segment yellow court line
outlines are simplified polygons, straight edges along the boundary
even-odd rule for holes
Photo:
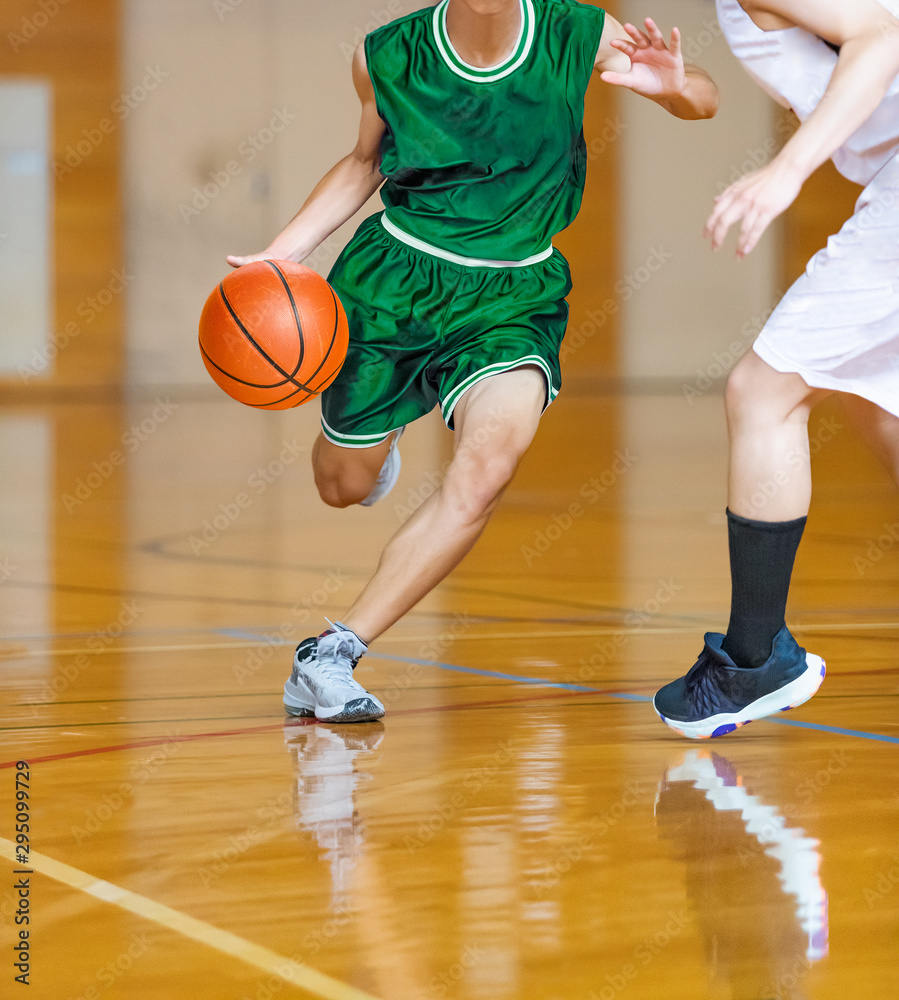
[[[325,1000],[378,1000],[373,995],[344,983],[310,967],[176,910],[41,854],[31,851],[27,867],[105,902],[113,904],[254,967]],[[16,863],[15,843],[0,837],[0,855]]]
[[[0,660],[45,657],[85,655],[92,656],[134,653],[157,653],[252,648],[268,645],[265,635],[261,633],[259,641],[243,641],[170,645],[128,646],[109,646],[98,649],[83,648],[0,651]],[[696,623],[681,626],[660,628],[621,628],[612,626],[589,629],[545,631],[525,631],[486,633],[474,631],[453,636],[451,642],[520,639],[569,638],[588,638],[600,636],[674,635],[695,633],[700,626]],[[818,624],[810,623],[795,623],[791,626],[795,632],[870,630],[899,630],[899,622],[827,623]],[[433,633],[415,636],[395,636],[384,638],[383,643],[431,643],[442,639],[437,630]],[[287,647],[293,644],[291,640],[277,644]]]

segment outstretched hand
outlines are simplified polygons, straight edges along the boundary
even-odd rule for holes
[[[610,44],[630,58],[632,67],[626,73],[603,71],[599,77],[606,83],[626,87],[645,97],[656,98],[680,94],[685,86],[686,74],[681,45],[681,35],[678,28],[673,28],[670,45],[666,43],[664,37],[652,18],[645,18],[645,33],[628,22],[622,26],[632,40],[613,39]]]
[[[774,160],[763,168],[745,175],[729,187],[715,199],[715,206],[706,224],[703,236],[711,240],[713,249],[720,249],[731,226],[741,221],[741,228],[736,254],[742,258],[752,251],[771,222],[791,205],[800,192],[804,178],[798,171]]]

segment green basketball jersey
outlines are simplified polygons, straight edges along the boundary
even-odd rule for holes
[[[389,222],[396,230],[456,255],[494,260],[521,261],[544,252],[555,234],[570,225],[579,210],[586,176],[586,149],[583,133],[584,99],[604,25],[605,11],[573,0],[520,0],[522,28],[516,48],[502,64],[482,69],[465,63],[454,49],[446,28],[447,0],[388,24],[365,38],[365,51],[379,111],[387,127],[381,146],[381,171],[387,178],[381,192]]]

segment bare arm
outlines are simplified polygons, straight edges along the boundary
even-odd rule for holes
[[[870,117],[899,73],[899,22],[874,0],[816,0],[815,4],[804,0],[744,0],[743,7],[761,28],[798,26],[841,46],[840,55],[829,85],[817,107],[770,164],[740,179],[720,196],[705,228],[716,250],[722,244],[731,225],[742,220],[737,255],[749,254],[770,223],[794,201],[806,179],[824,162]]]
[[[700,68],[683,62],[679,29],[673,28],[670,47],[651,18],[645,20],[645,32],[630,24],[622,25],[607,14],[603,34],[595,64],[604,82],[625,87],[657,103],[672,115],[685,120],[705,119],[715,116],[719,101],[718,89],[711,77]]]
[[[358,139],[354,150],[331,169],[315,188],[297,214],[261,253],[245,256],[228,256],[226,261],[234,267],[268,258],[302,261],[323,241],[360,209],[382,184],[384,179],[380,172],[380,142],[386,127],[377,110],[374,90],[366,65],[364,49],[361,44],[356,51],[352,67],[354,84],[362,105],[362,112]]]

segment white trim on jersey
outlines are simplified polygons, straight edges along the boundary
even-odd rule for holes
[[[532,0],[519,0],[521,16],[521,26],[516,44],[508,58],[493,67],[477,67],[463,60],[453,45],[446,25],[447,9],[449,0],[442,0],[435,9],[433,17],[433,28],[435,43],[441,56],[452,71],[459,76],[472,82],[489,83],[502,79],[514,72],[527,58],[533,45],[536,26],[536,16]]]

